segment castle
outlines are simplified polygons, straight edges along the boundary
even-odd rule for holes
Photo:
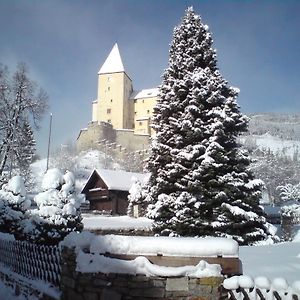
[[[76,145],[78,150],[94,149],[101,148],[101,146],[109,144],[120,149],[128,151],[134,151],[148,149],[150,137],[153,132],[150,127],[151,118],[153,113],[153,109],[157,100],[158,90],[157,88],[134,91],[131,79],[125,71],[117,44],[115,44],[98,73],[98,88],[97,99],[92,102],[92,121],[88,123],[88,127],[81,130],[78,136]]]

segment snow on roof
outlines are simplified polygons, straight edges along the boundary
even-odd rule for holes
[[[141,117],[136,119],[136,121],[141,121],[150,120],[150,117],[148,116],[144,117]]]
[[[113,47],[110,53],[106,59],[104,63],[100,69],[98,73],[99,74],[103,74],[121,72],[125,72],[125,71],[117,43],[113,46]]]
[[[135,99],[146,98],[155,97],[157,96],[159,91],[158,88],[153,88],[151,89],[144,89],[140,91],[133,91],[133,92],[130,97],[130,99]]]
[[[91,177],[94,172],[97,172],[107,186],[109,190],[114,190],[129,191],[129,190],[133,183],[133,178],[135,178],[143,182],[143,181],[147,175],[147,174],[140,173],[128,172],[121,170],[112,170],[102,169],[98,169],[93,171],[91,175]],[[87,182],[89,182],[90,178],[89,178]]]

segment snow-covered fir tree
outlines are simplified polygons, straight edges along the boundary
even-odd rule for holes
[[[24,179],[27,184],[30,180],[31,175],[30,164],[31,164],[36,151],[36,140],[35,142],[33,131],[29,122],[25,120],[20,126],[17,133],[16,138],[18,140],[16,144],[16,148],[14,149],[13,154],[14,172],[18,172]]]
[[[38,207],[38,210],[32,214],[31,218],[24,226],[24,231],[28,238],[28,239],[38,243],[52,245],[56,244],[64,238],[69,233],[73,231],[81,231],[83,227],[81,221],[80,206],[83,200],[84,199],[75,193],[75,178],[72,172],[66,171],[64,175],[62,173],[59,169],[54,168],[47,171],[43,179],[42,186],[43,192],[39,193],[34,199]]]
[[[266,239],[268,235],[263,211],[259,205],[262,182],[255,179],[248,169],[250,159],[237,142],[237,136],[247,130],[248,119],[242,115],[236,102],[236,98],[239,92],[237,88],[230,87],[219,71],[217,65],[216,53],[212,46],[213,41],[207,25],[202,24],[200,17],[189,7],[179,27],[175,27],[169,53],[169,64],[163,75],[158,102],[154,110],[153,125],[156,135],[152,142],[151,151],[147,167],[151,175],[147,189],[148,216],[154,219],[154,232],[163,235],[202,236],[215,236],[232,237],[242,244],[250,244]]]

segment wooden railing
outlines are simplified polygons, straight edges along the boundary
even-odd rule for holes
[[[263,277],[259,277],[254,280],[248,276],[235,276],[224,280],[222,289],[221,294],[221,300],[255,300],[300,300],[300,291],[288,285],[285,279],[281,278],[274,279],[271,283],[267,278]],[[294,283],[294,284],[299,289],[300,282]]]

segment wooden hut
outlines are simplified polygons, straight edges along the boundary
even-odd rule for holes
[[[81,193],[85,194],[86,198],[90,203],[90,210],[94,210],[108,213],[122,215],[126,214],[128,205],[128,200],[129,190],[132,185],[134,177],[135,178],[143,182],[145,174],[128,172],[120,170],[95,169],[90,176],[87,182],[83,188]]]

